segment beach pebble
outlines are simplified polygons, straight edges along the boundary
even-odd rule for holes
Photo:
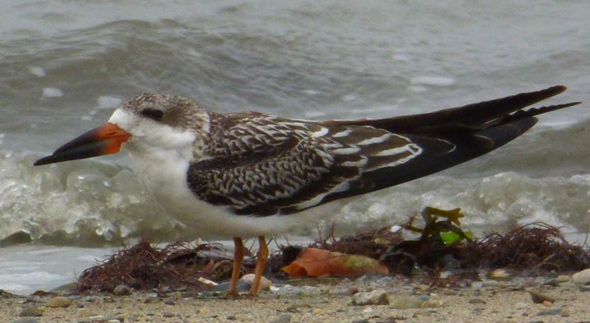
[[[211,290],[213,292],[228,292],[230,287],[231,282],[230,281],[220,283]],[[239,293],[246,293],[250,291],[251,284],[241,280],[238,280],[238,284],[237,288]]]
[[[404,318],[389,317],[387,318],[380,319],[376,321],[374,322],[376,323],[398,323],[403,322]]]
[[[113,294],[119,296],[127,296],[132,294],[132,289],[129,287],[125,285],[117,285],[113,290]]]
[[[25,317],[17,319],[16,319],[10,322],[13,323],[39,323],[39,321],[37,318],[31,317]]]
[[[442,300],[436,299],[432,299],[422,303],[421,306],[423,308],[435,308],[442,307],[444,304]]]
[[[570,276],[568,275],[560,275],[556,277],[555,280],[560,283],[568,282],[570,280]]]
[[[528,304],[524,302],[520,302],[515,304],[516,309],[520,310],[524,310],[529,308],[529,304]]]
[[[431,298],[431,296],[429,295],[426,294],[418,296],[418,300],[419,298],[420,300],[425,302],[430,300]]]
[[[291,315],[289,314],[283,314],[270,321],[270,323],[287,323],[291,322]]]
[[[144,302],[145,304],[156,303],[160,301],[161,299],[157,296],[151,295],[146,298],[145,298]]]
[[[272,282],[268,279],[266,277],[262,276],[260,282],[259,289],[262,290],[269,290],[272,285]],[[246,274],[240,278],[240,280],[252,285],[253,281],[254,281],[255,275],[253,274]]]
[[[586,269],[576,273],[572,276],[572,281],[577,284],[589,284],[590,282],[590,269]]]
[[[403,309],[420,308],[424,302],[417,298],[412,296],[397,296],[399,297],[395,297],[392,301],[390,298],[390,306],[396,309]]]
[[[87,310],[88,309],[82,309],[77,312],[77,317],[80,318],[86,318],[98,316],[98,315],[96,312]]]
[[[509,280],[512,276],[512,274],[508,271],[505,269],[497,269],[488,273],[488,278],[495,280],[503,280],[501,281]]]
[[[78,320],[77,323],[100,323],[107,322],[107,320],[104,316],[98,315],[97,316],[93,316],[81,319]]]
[[[370,316],[374,313],[374,309],[373,308],[369,306],[369,307],[364,308],[362,312],[364,316]]]
[[[174,300],[170,299],[166,299],[164,302],[164,304],[169,305],[176,305],[176,302]]]
[[[51,299],[45,304],[48,307],[53,308],[57,308],[64,307],[62,308],[68,307],[71,305],[71,301],[65,297],[59,296],[58,296]]]
[[[345,288],[335,288],[331,290],[331,294],[334,295],[351,296],[359,292],[359,289],[356,287],[347,287]]]
[[[360,306],[367,305],[385,305],[389,304],[388,294],[382,289],[378,289],[369,293],[367,292],[361,292],[357,293],[352,296],[352,304]]]
[[[472,288],[476,290],[478,290],[482,288],[483,288],[484,284],[484,283],[479,281],[477,282],[473,282],[471,285]]]
[[[277,296],[281,297],[304,296],[314,296],[321,295],[322,290],[316,287],[312,286],[303,286],[299,287],[299,286],[284,285],[276,292]]]
[[[163,317],[170,318],[174,317],[174,314],[170,312],[163,312]]]
[[[42,313],[38,306],[32,305],[30,306],[28,306],[22,309],[19,314],[20,317],[29,317],[42,316]]]
[[[529,293],[534,304],[542,304],[546,302],[553,303],[555,302],[555,299],[552,298],[542,294],[530,291],[529,292]]]
[[[561,307],[554,307],[544,310],[540,311],[536,314],[537,316],[550,315],[559,315],[563,312],[562,311]]]
[[[470,299],[469,302],[471,304],[483,304],[483,305],[487,304],[487,302],[481,299],[477,298],[472,298],[474,299]]]

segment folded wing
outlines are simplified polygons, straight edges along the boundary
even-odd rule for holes
[[[285,119],[259,114],[241,114],[222,116],[214,123],[212,135],[215,144],[209,153],[210,157],[193,163],[189,169],[188,178],[192,191],[202,199],[216,205],[225,205],[237,214],[260,216],[295,213],[330,201],[382,189],[434,173],[477,157],[502,146],[525,132],[537,122],[536,115],[572,106],[579,102],[523,110],[528,106],[563,92],[566,87],[556,86],[547,89],[425,114],[373,120],[311,122]]]

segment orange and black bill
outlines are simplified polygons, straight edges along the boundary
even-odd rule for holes
[[[72,160],[83,159],[103,155],[116,154],[120,149],[121,145],[129,139],[131,135],[123,130],[115,124],[108,123],[89,131],[58,148],[52,155],[37,160],[34,164],[36,166]]]

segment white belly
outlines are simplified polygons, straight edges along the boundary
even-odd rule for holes
[[[285,233],[298,226],[313,225],[323,218],[335,213],[327,211],[322,207],[299,213],[289,215],[257,217],[247,216],[238,216],[232,213],[227,209],[212,205],[197,198],[190,190],[186,178],[189,162],[180,158],[171,158],[170,153],[158,158],[146,158],[144,154],[141,159],[132,155],[136,165],[135,170],[139,181],[159,205],[172,217],[203,235],[219,235],[246,238],[260,236],[277,235]]]

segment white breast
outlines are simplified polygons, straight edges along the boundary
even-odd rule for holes
[[[180,156],[169,153],[154,153],[149,156],[138,156],[132,153],[135,164],[135,170],[140,182],[164,211],[177,220],[191,228],[201,235],[220,235],[230,237],[240,237],[245,238],[286,233],[296,227],[315,224],[327,215],[334,214],[333,212],[328,212],[322,207],[296,214],[277,216],[256,217],[235,215],[225,208],[212,205],[199,199],[190,191],[186,178],[189,162]],[[336,204],[330,203],[331,208],[341,208]]]

